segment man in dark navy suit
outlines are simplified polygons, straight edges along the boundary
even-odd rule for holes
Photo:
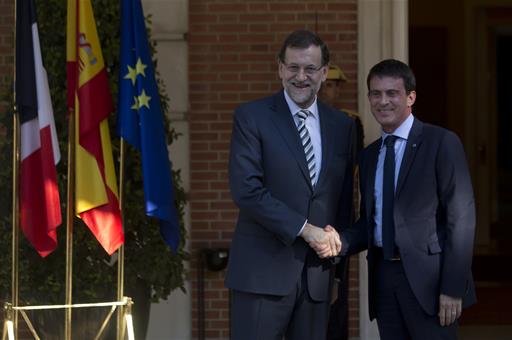
[[[476,300],[471,267],[475,228],[475,207],[471,181],[462,144],[455,134],[445,129],[421,122],[411,114],[416,97],[416,81],[412,70],[405,64],[397,60],[384,60],[371,69],[367,78],[368,96],[372,113],[382,129],[382,137],[367,147],[362,153],[360,163],[361,205],[361,216],[355,225],[342,233],[342,254],[350,254],[368,248],[369,293],[370,319],[377,319],[381,340],[419,340],[456,339],[457,320],[463,307],[473,304]]]
[[[326,76],[329,62],[329,52],[323,41],[314,33],[302,30],[291,33],[285,40],[278,56],[278,72],[284,89],[272,96],[242,105],[235,110],[231,146],[229,170],[231,194],[240,211],[232,242],[225,283],[232,293],[231,318],[231,339],[236,340],[280,340],[284,337],[289,340],[325,340],[333,265],[332,257],[338,254],[341,247],[339,232],[350,224],[352,207],[354,121],[346,115],[317,101],[317,93]]]

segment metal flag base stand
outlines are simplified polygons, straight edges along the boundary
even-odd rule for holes
[[[95,337],[94,340],[99,340],[107,326],[112,316],[118,307],[122,308],[121,312],[124,317],[124,321],[122,325],[118,325],[119,329],[117,330],[118,334],[123,334],[124,339],[124,331],[126,330],[128,340],[135,340],[134,333],[132,315],[132,310],[133,300],[129,297],[123,297],[122,301],[107,302],[101,303],[96,303],[52,305],[27,306],[19,307],[14,306],[10,303],[5,303],[4,308],[5,318],[2,336],[2,340],[15,340],[14,317],[15,313],[19,312],[25,321],[34,339],[39,340],[40,339],[26,312],[28,310],[40,310],[63,309],[83,308],[100,307],[111,307]]]

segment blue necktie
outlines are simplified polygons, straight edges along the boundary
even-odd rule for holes
[[[383,196],[382,219],[382,238],[384,259],[391,259],[395,254],[395,230],[393,212],[394,206],[395,184],[395,155],[394,144],[397,137],[392,135],[390,135],[383,141],[386,146],[386,153],[384,162],[383,179]]]

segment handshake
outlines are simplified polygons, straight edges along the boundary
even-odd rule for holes
[[[306,223],[305,227],[300,235],[309,245],[317,254],[320,258],[324,258],[333,257],[339,254],[342,247],[342,243],[339,235],[335,228],[328,224],[325,228],[321,228],[308,223]]]

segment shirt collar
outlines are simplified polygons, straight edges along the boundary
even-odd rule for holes
[[[291,98],[286,91],[285,89],[284,91],[284,95],[290,111],[293,118],[296,114],[296,113],[304,109],[300,107],[291,99]],[[310,116],[312,116],[315,118],[319,117],[318,116],[317,98],[315,95],[315,99],[311,106],[305,109],[311,112]]]
[[[414,121],[414,117],[411,113],[407,118],[393,133],[389,134],[383,131],[381,131],[382,141],[384,141],[384,140],[387,136],[392,135],[399,137],[400,139],[407,140]]]

